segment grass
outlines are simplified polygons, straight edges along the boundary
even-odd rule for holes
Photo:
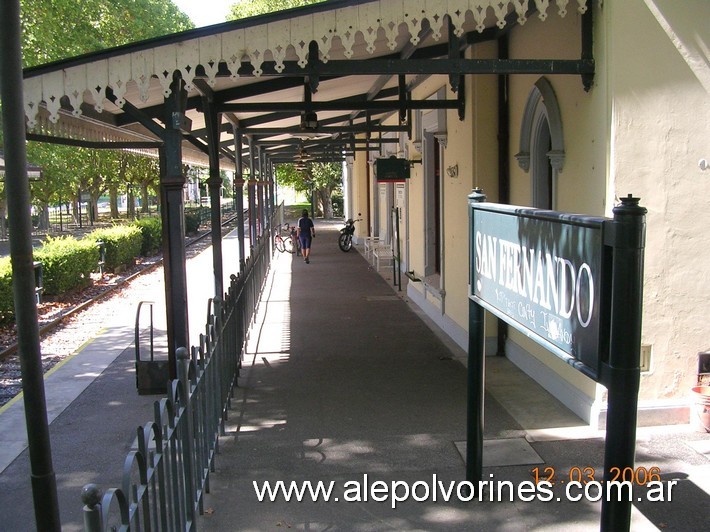
[[[284,216],[285,220],[296,220],[300,218],[302,210],[306,209],[310,212],[311,207],[310,203],[298,203],[300,204],[286,205],[284,207]]]

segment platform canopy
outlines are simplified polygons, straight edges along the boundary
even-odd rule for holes
[[[38,166],[31,164],[27,164],[27,170],[28,178],[31,180],[37,180],[42,178],[42,169]],[[0,151],[0,181],[5,181],[5,160],[4,155],[2,151]]]
[[[276,160],[297,160],[308,148],[312,160],[339,160],[361,148],[355,136],[387,131],[381,124],[385,117],[399,112],[399,125],[392,130],[407,130],[409,111],[427,108],[458,108],[462,114],[463,96],[451,102],[415,101],[409,97],[410,90],[430,74],[449,74],[454,90],[461,75],[480,73],[594,74],[593,59],[583,57],[548,60],[464,60],[462,50],[474,43],[494,39],[533,16],[545,21],[550,13],[565,17],[570,9],[585,14],[589,0],[335,0],[312,5],[192,30],[93,53],[25,70],[24,91],[28,139],[100,148],[122,148],[156,154],[163,143],[162,133],[168,120],[179,120],[183,136],[183,161],[207,165],[210,147],[209,124],[216,121],[219,157],[235,160],[234,134],[238,131],[261,146],[266,154]],[[186,96],[184,117],[165,117],[165,101],[177,76]]]

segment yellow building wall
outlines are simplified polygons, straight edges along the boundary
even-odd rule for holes
[[[443,156],[444,233],[445,258],[444,262],[445,314],[459,326],[468,330],[469,282],[469,237],[468,196],[476,186],[483,190],[489,201],[495,201],[497,197],[498,165],[497,118],[497,75],[480,75],[466,77],[466,109],[464,121],[460,121],[456,111],[449,111],[447,118],[447,144]],[[496,58],[497,46],[493,43],[486,43],[469,50],[468,57],[476,59]],[[486,336],[496,335],[495,318],[487,321]],[[458,176],[453,178],[445,171],[451,167],[458,167]],[[449,88],[447,98],[453,99],[457,96]]]
[[[603,215],[605,211],[606,185],[606,146],[605,91],[596,84],[590,92],[585,92],[580,76],[551,75],[546,77],[554,90],[560,110],[564,143],[565,161],[554,185],[556,192],[554,209],[563,212],[597,215]],[[524,26],[515,28],[511,33],[509,51],[510,58],[552,59],[577,59],[581,53],[581,16],[571,10],[565,18],[550,15],[544,23],[536,17],[530,18]],[[533,205],[531,172],[522,170],[514,156],[520,151],[521,128],[526,104],[532,90],[541,75],[512,75],[510,79],[510,134],[511,204],[527,206]],[[559,386],[568,390],[576,399],[578,413],[592,407],[599,393],[595,382],[510,327],[509,339],[526,351],[529,358],[525,363],[529,368],[540,367],[545,373],[553,372],[560,381]]]
[[[642,375],[641,399],[656,400],[685,397],[697,380],[699,352],[710,352],[710,327],[706,316],[710,294],[710,235],[705,218],[710,209],[710,171],[699,168],[700,159],[710,160],[710,69],[707,62],[710,45],[710,3],[705,0],[685,0],[680,8],[674,0],[626,0],[604,3],[603,23],[607,30],[607,47],[624,53],[611,53],[606,59],[609,65],[610,163],[610,195],[624,196],[630,193],[641,198],[641,205],[648,209],[645,262],[644,308],[642,342],[652,347],[651,370]]]
[[[710,170],[701,170],[699,160],[710,159],[710,71],[707,60],[710,39],[702,12],[710,16],[710,3],[705,0],[687,0],[681,10],[673,0],[611,0],[593,3],[595,75],[593,87],[586,93],[579,75],[550,75],[546,77],[555,92],[561,115],[566,160],[556,182],[556,211],[611,216],[616,198],[632,193],[648,208],[643,329],[643,343],[652,346],[652,369],[642,375],[641,402],[683,398],[697,378],[697,352],[710,350],[710,336],[704,315],[710,295],[709,269],[710,233],[704,230],[702,220],[710,205]],[[491,201],[498,201],[497,76],[466,77],[466,119],[461,123],[453,110],[447,116],[447,147],[442,151],[444,248],[442,279],[444,284],[443,315],[465,331],[468,325],[468,218],[466,197],[473,187],[481,187]],[[510,32],[510,58],[578,59],[580,55],[581,16],[571,9],[564,19],[553,13],[544,23],[534,16]],[[520,168],[514,156],[519,151],[521,124],[527,100],[539,75],[511,75],[508,88],[510,122],[509,133],[511,204],[532,204],[531,175]],[[592,407],[603,402],[603,388],[510,328],[509,341],[523,349],[531,362],[552,375],[579,400],[579,405]],[[424,270],[424,188],[422,164],[414,164],[408,184],[409,268],[420,276]],[[357,156],[353,172],[358,181],[355,210],[366,211],[365,155]],[[425,98],[446,86],[447,98],[453,98],[446,76],[434,76],[414,90],[413,99]],[[496,43],[483,43],[468,49],[468,58],[496,57]],[[495,319],[487,319],[487,336],[495,336]],[[445,170],[458,166],[458,177],[449,177]],[[420,283],[410,283],[409,288],[424,293]]]
[[[367,160],[366,156],[359,156],[353,159],[352,168],[352,173],[353,177],[351,185],[352,201],[353,212],[349,214],[353,219],[362,218],[361,222],[355,224],[355,233],[356,237],[361,238],[368,236],[368,228],[369,224],[368,215],[368,186],[366,177],[367,175]]]

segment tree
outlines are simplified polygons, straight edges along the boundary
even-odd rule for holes
[[[135,41],[156,37],[194,27],[190,19],[169,0],[21,0],[21,19],[23,59],[25,68]]]
[[[321,2],[324,0],[239,0],[230,7],[230,11],[227,16],[227,20],[235,20],[253,16],[292,8],[299,7]]]
[[[335,163],[308,163],[305,170],[296,170],[294,163],[280,163],[276,168],[276,179],[279,184],[286,186],[291,186],[297,191],[315,195],[316,201],[316,210],[320,211],[324,218],[330,219],[334,217],[332,199],[333,193],[341,190],[342,182],[342,164]]]
[[[21,21],[23,61],[26,68],[106,48],[189,29],[195,26],[170,0],[21,0]],[[90,203],[95,215],[97,195],[107,190],[120,166],[120,155],[115,151],[91,150],[91,157],[73,148],[30,142],[28,146],[28,160],[43,168],[44,180],[32,184],[33,200],[42,213],[47,213],[50,203],[78,199],[79,177],[92,197]],[[4,198],[0,197],[0,216],[4,208]],[[0,144],[2,144],[2,131],[0,122]],[[150,172],[153,178],[157,180],[157,173]]]

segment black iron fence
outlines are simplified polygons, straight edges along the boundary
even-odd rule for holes
[[[264,236],[252,247],[250,256],[241,268],[239,275],[232,275],[230,285],[223,301],[217,297],[212,301],[205,333],[200,335],[199,344],[191,349],[181,348],[177,351],[178,378],[169,383],[167,397],[155,402],[155,419],[137,429],[137,446],[128,455],[124,463],[123,481],[121,488],[111,488],[102,494],[95,484],[87,484],[81,493],[84,506],[84,527],[87,532],[115,530],[194,530],[196,513],[203,513],[203,494],[209,491],[209,475],[214,469],[214,460],[237,380],[248,333],[252,325],[268,271],[273,251],[269,236]]]

